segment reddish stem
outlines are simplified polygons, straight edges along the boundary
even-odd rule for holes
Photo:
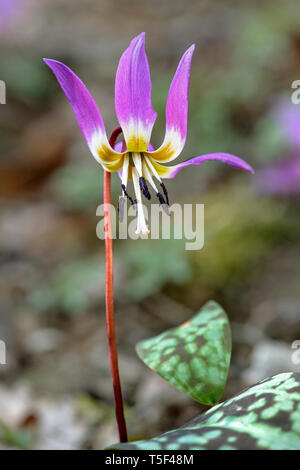
[[[116,418],[118,427],[120,442],[127,442],[127,432],[124,414],[123,401],[119,373],[114,318],[113,285],[113,242],[112,235],[111,212],[111,173],[104,170],[104,201],[105,207],[104,211],[105,233],[106,274],[106,286],[105,290],[106,296],[106,318],[110,360],[111,371],[113,386]],[[117,128],[112,134],[109,141],[110,145],[114,148],[115,143],[118,136],[122,131],[121,128]]]

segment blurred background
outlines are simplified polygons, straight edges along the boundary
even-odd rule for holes
[[[241,2],[213,0],[121,0],[0,0],[0,78],[7,86],[6,105],[0,105],[0,261],[0,338],[7,344],[7,365],[0,365],[0,444],[1,448],[60,449],[98,449],[117,441],[106,341],[104,299],[104,243],[96,238],[96,208],[102,201],[102,170],[90,155],[68,102],[50,71],[42,61],[42,57],[56,58],[69,65],[86,83],[100,107],[108,133],[117,126],[114,110],[114,77],[119,58],[133,37],[146,30],[146,44],[153,84],[153,104],[158,114],[152,141],[159,146],[164,132],[164,108],[170,82],[182,54],[191,43],[196,44],[191,76],[188,139],[180,160],[208,152],[221,151],[240,155],[256,169],[255,177],[213,161],[183,170],[176,179],[167,182],[171,202],[205,203],[205,245],[201,251],[184,251],[184,241],[115,241],[115,303],[121,374],[130,438],[146,438],[181,425],[205,409],[173,388],[145,367],[133,351],[136,342],[187,320],[209,299],[218,300],[228,312],[233,332],[233,357],[224,399],[266,376],[285,371],[300,370],[291,360],[291,343],[300,337],[300,132],[300,108],[291,103],[291,83],[300,78],[300,18],[293,1],[266,0]],[[113,176],[113,201],[117,202],[120,191],[118,176]]]

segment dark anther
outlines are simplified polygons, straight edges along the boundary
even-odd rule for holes
[[[161,193],[158,192],[157,195],[158,201],[159,199],[160,204],[164,204],[166,203]]]
[[[139,183],[142,194],[149,200],[151,199],[151,196],[147,186],[146,181],[144,177],[140,177],[139,179]]]
[[[168,205],[165,200],[161,193],[158,192],[157,195],[157,197],[165,213],[170,216],[170,214],[169,210]]]
[[[163,182],[160,182],[160,184],[163,190],[164,195],[166,199],[167,205],[169,205],[169,200],[167,190]]]
[[[123,222],[124,216],[124,207],[126,200],[127,199],[123,196],[122,195],[119,199],[118,205],[118,209],[119,221],[122,222]]]
[[[132,205],[134,205],[134,202],[132,198],[128,193],[125,185],[123,184],[121,184],[121,187],[125,196],[126,196]]]

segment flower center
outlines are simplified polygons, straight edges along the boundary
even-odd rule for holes
[[[132,205],[136,206],[137,212],[137,229],[136,233],[148,234],[149,232],[145,219],[142,202],[142,194],[148,201],[152,198],[147,183],[151,185],[155,192],[160,204],[165,212],[170,215],[168,207],[169,205],[169,200],[166,188],[162,182],[153,165],[150,157],[142,153],[130,152],[125,155],[122,172],[122,181],[121,186],[123,194],[119,201],[119,214],[120,220],[123,219],[123,212],[125,197],[129,200]],[[128,175],[130,169],[132,177],[136,199],[133,199],[129,194],[127,189]],[[162,189],[163,194],[158,190],[156,184],[154,183],[153,176],[157,179]]]

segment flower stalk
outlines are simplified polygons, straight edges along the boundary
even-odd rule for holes
[[[110,361],[111,373],[112,378],[116,418],[118,427],[120,442],[128,442],[126,424],[124,414],[124,409],[119,372],[114,317],[113,284],[113,241],[112,234],[111,211],[111,173],[107,171],[104,171],[104,199],[105,247],[106,277],[105,295],[106,299],[106,319]],[[109,141],[110,145],[114,147],[118,134],[122,132],[121,128],[119,126],[112,134]]]

